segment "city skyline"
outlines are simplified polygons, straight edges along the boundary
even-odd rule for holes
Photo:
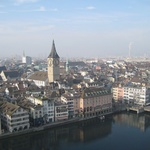
[[[150,47],[148,41],[150,37],[150,24],[149,15],[150,1],[146,0],[141,1],[139,0],[123,0],[121,1],[117,0],[113,1],[109,0],[105,1],[97,0],[78,0],[74,1],[64,0],[60,1],[58,0],[54,1],[42,0],[1,0],[0,5],[0,56],[2,57],[18,55],[22,55],[24,50],[25,55],[37,57],[47,57],[51,49],[52,40],[55,39],[56,49],[61,57],[94,57],[117,56],[141,56],[145,55],[149,56]]]

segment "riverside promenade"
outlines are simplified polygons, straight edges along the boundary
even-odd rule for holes
[[[0,134],[0,140],[2,139],[9,138],[17,136],[21,136],[26,134],[30,134],[38,132],[49,129],[61,126],[75,123],[84,121],[92,119],[97,118],[97,116],[92,116],[94,117],[82,118],[77,117],[79,118],[74,118],[62,121],[55,122],[43,125],[38,127],[34,127],[29,129],[18,131],[12,133],[8,132],[9,133],[4,133]],[[107,115],[109,114],[104,114]]]
[[[74,123],[81,121],[83,121],[83,119],[81,118],[75,118],[66,120],[63,121],[55,122],[47,124],[37,127],[33,127],[29,129],[18,131],[12,133],[10,132],[0,134],[0,139],[8,138],[10,137],[22,135],[32,133],[38,132],[44,130],[51,128],[57,127],[60,126],[69,124]]]

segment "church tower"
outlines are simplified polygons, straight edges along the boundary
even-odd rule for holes
[[[60,78],[60,68],[59,64],[60,62],[60,58],[56,51],[54,40],[53,39],[52,47],[51,51],[48,57],[48,77],[49,83],[56,81],[58,81]]]

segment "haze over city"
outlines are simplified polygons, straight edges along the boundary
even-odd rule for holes
[[[149,18],[150,12],[150,0],[108,0],[104,1],[100,0],[54,0],[56,1],[48,0],[0,0],[0,57],[6,57],[18,55],[22,55],[24,50],[25,55],[37,57],[47,57],[50,51],[53,38],[55,40],[56,48],[61,58],[62,57],[94,57],[117,56],[129,56],[129,48],[130,50],[130,56],[149,56],[150,44],[149,46],[150,32],[150,22]]]

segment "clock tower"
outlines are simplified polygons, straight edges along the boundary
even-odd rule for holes
[[[48,63],[48,77],[49,83],[56,81],[59,81],[60,77],[60,68],[59,64],[60,62],[60,58],[56,51],[54,40],[53,39],[52,47],[51,51],[48,57],[48,61],[47,59]]]

